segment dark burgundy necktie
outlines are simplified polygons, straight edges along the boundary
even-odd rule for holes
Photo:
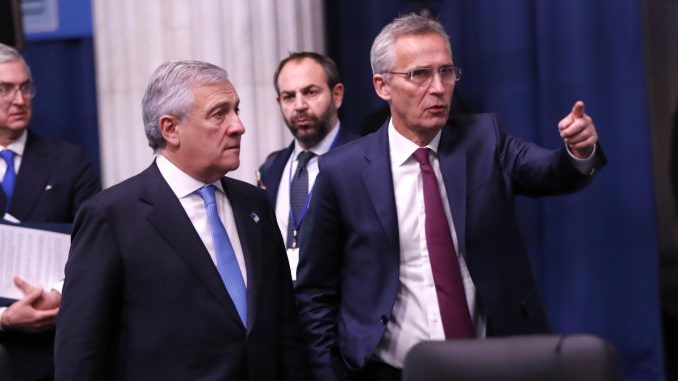
[[[475,338],[474,329],[470,317],[457,257],[448,222],[446,218],[438,185],[435,174],[429,160],[428,148],[418,148],[413,155],[420,165],[422,176],[426,218],[425,223],[425,233],[431,266],[445,335],[447,339],[464,338]]]

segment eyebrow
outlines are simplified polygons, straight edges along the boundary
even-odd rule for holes
[[[26,79],[28,80],[19,83],[13,82],[0,81],[0,85],[16,85],[20,86],[26,84],[28,84],[32,82],[31,79]]]
[[[230,108],[236,109],[239,107],[240,99],[236,99],[235,102],[228,101],[220,102],[208,108],[206,112],[207,115],[210,115],[217,110],[226,109],[232,109]]]
[[[320,88],[322,87],[316,84],[310,84],[306,86],[301,88],[299,91],[302,92],[310,90],[316,88]],[[282,89],[281,94],[294,94],[298,91],[292,90],[283,90]]]

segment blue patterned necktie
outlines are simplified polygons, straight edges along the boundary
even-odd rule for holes
[[[245,327],[247,327],[247,307],[246,286],[230,240],[218,213],[215,197],[215,192],[216,188],[212,185],[208,185],[197,190],[197,192],[203,200],[214,245],[216,255],[217,269]]]
[[[297,243],[298,228],[300,228],[303,209],[307,201],[309,184],[307,165],[310,160],[316,155],[312,152],[308,151],[301,151],[297,157],[297,168],[290,184],[290,215],[288,223],[287,240],[287,248],[296,247]]]
[[[16,174],[14,166],[14,159],[15,153],[10,150],[4,150],[0,152],[0,156],[7,163],[7,168],[2,180],[2,188],[6,196],[6,205],[5,210],[7,211],[9,208],[15,182],[16,178]]]

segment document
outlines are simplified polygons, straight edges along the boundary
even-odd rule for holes
[[[70,235],[56,232],[9,225],[0,224],[0,298],[13,299],[20,299],[24,294],[13,282],[13,276],[19,276],[35,286],[49,288],[64,278],[64,268],[67,260],[70,247]]]

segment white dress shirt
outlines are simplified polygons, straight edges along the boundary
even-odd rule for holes
[[[277,222],[286,245],[287,245],[287,233],[290,209],[290,173],[294,174],[297,166],[297,156],[304,150],[295,138],[294,145],[294,149],[283,170],[276,198],[275,210]],[[309,191],[312,190],[319,171],[318,164],[318,157],[326,153],[331,149],[340,128],[340,124],[338,121],[337,124],[317,145],[308,150],[314,153],[314,157],[310,159],[307,165]]]
[[[207,184],[193,178],[181,170],[160,153],[156,158],[156,162],[161,174],[177,197],[216,266],[216,256],[212,237],[203,200],[199,195],[195,192]],[[231,205],[224,192],[221,181],[217,180],[211,184],[217,188],[215,194],[218,213],[228,235],[236,256],[246,287],[247,285],[247,275],[244,257]]]
[[[412,155],[419,147],[396,131],[391,120],[388,127],[391,170],[397,211],[400,251],[399,284],[393,311],[384,335],[375,352],[375,356],[382,361],[398,368],[402,368],[405,356],[414,345],[424,340],[445,340],[445,336],[430,262],[425,233],[425,212],[422,177],[419,164]],[[440,131],[427,146],[431,150],[429,158],[437,179],[442,201],[457,255],[469,310],[477,337],[484,337],[486,328],[485,316],[476,303],[476,290],[459,247],[451,212],[440,169],[437,153],[440,137]]]

